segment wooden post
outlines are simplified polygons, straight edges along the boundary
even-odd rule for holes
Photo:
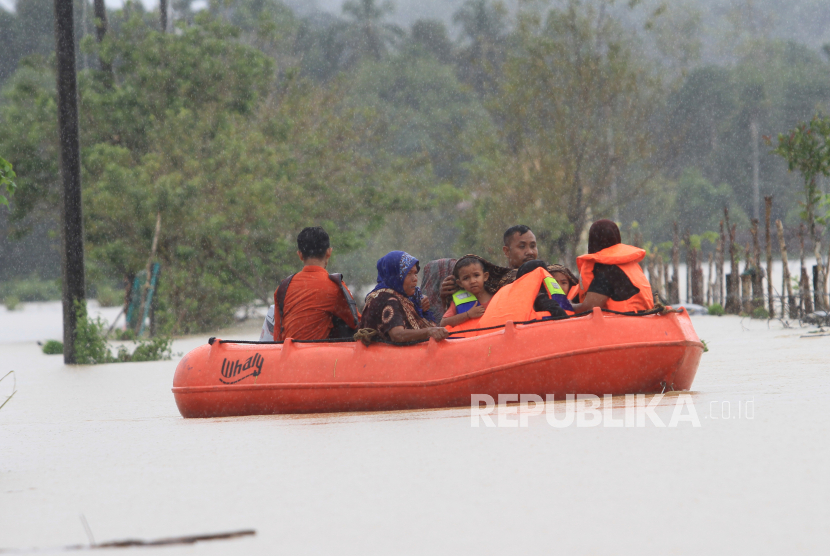
[[[660,280],[663,300],[664,300],[668,303],[670,303],[668,292],[669,291],[668,272],[668,265],[666,261],[665,262],[661,255],[659,255],[659,263]]]
[[[802,316],[813,312],[810,287],[810,281],[806,266],[805,257],[805,250],[804,239],[805,233],[804,224],[802,223],[799,227],[800,251],[800,262],[801,266],[800,279],[800,290],[801,306]]]
[[[768,308],[769,314],[771,318],[775,316],[775,312],[772,279],[772,256],[771,233],[771,215],[773,196],[765,196],[765,226],[766,266],[767,288]]]
[[[747,314],[752,314],[753,301],[751,295],[752,281],[753,275],[745,274],[740,276],[742,292],[743,312]]]
[[[657,299],[659,292],[657,288],[659,280],[655,272],[655,263],[656,255],[653,253],[646,255],[645,260],[647,265],[648,277],[650,284],[651,284],[654,301],[657,301]]]
[[[782,222],[776,219],[776,226],[783,268],[782,275],[783,284],[782,287],[782,317],[788,314],[792,318],[798,317],[792,293],[792,287],[788,265],[788,260],[786,244],[784,237],[784,232]]]
[[[726,305],[725,310],[729,313],[736,314],[740,313],[741,308],[740,303],[740,288],[739,265],[737,259],[737,249],[735,243],[736,225],[729,225],[728,208],[724,208],[725,223],[728,233],[728,248],[730,259],[730,272],[732,276],[731,283],[728,283],[727,292]]]
[[[752,245],[752,258],[750,264],[753,270],[752,291],[752,303],[753,309],[764,306],[763,293],[763,271],[760,262],[760,249],[758,235],[758,231],[759,220],[754,218],[751,225]]]
[[[94,0],[94,12],[97,42],[101,43],[106,35],[108,28],[106,9],[104,0]],[[108,74],[112,77],[113,70],[112,65],[104,60],[99,58],[100,67],[102,71]],[[81,0],[86,4],[87,0]]]
[[[715,295],[715,283],[713,277],[713,266],[714,258],[713,253],[710,252],[708,256],[708,263],[707,286],[707,306],[711,305],[715,303],[714,299]]]
[[[60,153],[60,165],[62,185],[61,194],[62,281],[64,360],[67,365],[76,363],[75,346],[77,318],[76,313],[76,303],[85,303],[85,282],[81,178],[75,49],[73,0],[54,0],[57,83],[57,107]]]
[[[680,253],[679,245],[680,241],[677,222],[675,220],[673,228],[672,260],[673,274],[671,292],[669,292],[670,302],[672,304],[680,304],[679,281],[679,275]]]
[[[692,303],[692,298],[692,273],[694,266],[692,257],[694,255],[692,251],[690,240],[690,236],[688,228],[683,239],[684,244],[686,249],[685,254],[686,281],[685,296],[686,303]]]
[[[152,264],[156,255],[161,223],[161,216],[160,211],[158,211],[154,231],[153,239],[151,245],[151,250],[146,267],[146,273],[147,277],[141,293],[141,300],[140,307],[143,308],[151,286],[152,272]],[[137,337],[142,329],[144,320],[140,311],[139,313],[139,317],[136,323],[135,329]]]
[[[715,303],[720,303],[723,307],[725,304],[725,299],[723,293],[724,260],[725,235],[724,228],[724,223],[722,219],[720,222],[720,234],[716,249],[716,287],[715,291],[716,297]]]
[[[166,33],[168,26],[168,0],[160,0],[159,6],[160,14],[160,25],[162,33]]]

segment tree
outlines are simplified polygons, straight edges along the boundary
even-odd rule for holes
[[[502,3],[489,0],[467,0],[453,16],[453,22],[461,26],[463,46],[458,55],[459,73],[463,81],[470,84],[481,95],[494,93],[501,66],[504,61],[508,27],[506,9]]]
[[[825,225],[827,221],[824,212],[827,196],[820,192],[817,181],[818,176],[830,176],[830,117],[823,117],[816,115],[808,122],[803,122],[789,132],[778,135],[778,145],[772,152],[786,160],[790,172],[797,170],[803,177],[803,207],[802,218],[806,221],[814,247],[819,270],[818,281],[816,285],[817,297],[826,309],[825,291],[826,279],[825,268],[822,262],[821,239],[817,224]]]
[[[343,12],[350,20],[345,32],[347,37],[346,41],[349,48],[346,65],[354,64],[366,56],[378,62],[388,51],[389,47],[395,44],[404,34],[402,29],[395,24],[383,22],[385,18],[394,11],[394,6],[389,0],[379,5],[375,0],[348,0],[343,5]]]
[[[295,71],[277,72],[271,58],[238,41],[240,30],[202,12],[178,34],[161,34],[139,16],[125,23],[108,44],[116,79],[110,87],[101,72],[87,71],[80,78],[86,243],[89,263],[102,275],[128,280],[146,264],[157,217],[162,217],[157,256],[162,268],[158,310],[159,324],[179,334],[227,324],[240,304],[269,301],[278,279],[296,268],[296,233],[311,222],[326,226],[340,254],[355,248],[383,222],[386,214],[412,204],[412,196],[432,179],[429,165],[402,159],[382,148],[382,123],[371,109],[343,106],[347,84],[337,81],[324,88],[312,86]],[[45,63],[16,77],[1,115],[0,146],[20,168],[36,170],[21,177],[14,210],[54,212],[47,202],[55,190],[56,170],[50,164],[54,147],[54,102],[51,91],[39,81],[53,70]]]
[[[440,20],[424,19],[419,19],[413,24],[409,41],[409,46],[429,53],[433,56],[440,62],[444,64],[448,64],[452,61],[453,53],[453,47],[446,27]]]
[[[14,181],[16,175],[11,164],[0,156],[0,205],[9,205],[8,198],[12,196],[16,188],[16,185]]]
[[[609,18],[598,21],[595,11],[573,2],[564,10],[551,10],[545,19],[533,14],[520,17],[516,51],[511,53],[504,65],[504,76],[498,92],[488,105],[495,120],[504,123],[498,140],[482,137],[474,148],[478,155],[472,166],[471,184],[475,201],[465,227],[465,241],[478,246],[483,235],[490,239],[508,226],[521,222],[531,224],[547,254],[573,262],[580,239],[594,217],[609,214],[618,200],[612,197],[610,186],[615,175],[620,184],[620,202],[638,196],[654,174],[653,161],[657,154],[653,131],[662,93],[659,82],[637,60],[625,33]]]

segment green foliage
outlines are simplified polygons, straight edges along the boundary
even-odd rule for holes
[[[54,280],[45,280],[39,279],[35,274],[24,279],[7,280],[0,283],[0,299],[6,299],[10,297],[14,297],[23,302],[44,301],[58,300],[61,299],[61,287],[59,282]]]
[[[44,343],[42,348],[42,352],[47,355],[56,355],[63,354],[63,343],[59,341],[54,340],[50,340]]]
[[[17,186],[14,180],[16,176],[11,164],[0,156],[0,205],[4,205],[8,206],[8,198],[12,196]]]
[[[763,307],[757,307],[752,311],[751,318],[754,319],[760,319],[764,320],[770,318],[770,315],[767,309]]]
[[[344,80],[317,88],[291,70],[278,75],[271,58],[240,41],[240,30],[202,11],[179,33],[161,34],[136,14],[102,44],[88,43],[89,53],[114,62],[115,80],[99,71],[82,72],[79,77],[84,195],[85,237],[89,261],[105,280],[132,276],[146,265],[157,215],[162,216],[157,258],[163,270],[158,289],[157,322],[172,333],[186,333],[230,324],[236,307],[257,300],[268,302],[275,287],[275,279],[296,269],[296,232],[311,223],[325,226],[340,254],[356,248],[382,223],[387,212],[429,201],[432,171],[428,158],[403,157],[386,149],[386,124],[371,107],[342,105],[349,86]],[[57,151],[52,70],[44,61],[32,60],[29,67],[12,81],[0,113],[9,126],[0,126],[0,147],[13,146],[15,157],[27,171],[14,206],[21,219],[39,210],[57,212]]]
[[[801,173],[804,183],[803,192],[804,196],[802,217],[812,229],[816,223],[827,224],[824,212],[816,213],[825,203],[825,195],[821,193],[816,180],[817,176],[830,176],[830,117],[815,116],[808,122],[803,122],[787,133],[778,134],[778,145],[772,152],[785,159],[790,171],[796,170]]]
[[[172,338],[156,337],[147,341],[143,341],[136,347],[129,360],[133,362],[165,360],[170,360],[172,356]],[[119,357],[121,352],[119,349]]]
[[[160,336],[145,340],[140,340],[132,353],[124,346],[119,347],[115,356],[111,352],[106,336],[106,323],[101,318],[89,319],[85,304],[78,302],[76,306],[76,315],[77,321],[76,330],[75,351],[77,364],[99,364],[121,362],[131,362],[165,360],[171,359],[172,338]]]
[[[124,302],[124,291],[116,289],[106,283],[99,283],[96,287],[96,299],[101,307],[112,307],[121,306]]]
[[[681,236],[687,231],[691,233],[692,246],[699,249],[706,244],[714,246],[719,238],[719,223],[723,216],[723,206],[729,207],[731,222],[737,224],[740,230],[749,226],[749,218],[742,209],[731,187],[724,183],[717,186],[708,180],[699,169],[685,168],[677,180],[660,180],[638,204],[638,210],[651,215],[641,221],[644,236],[657,239],[671,238],[673,223],[677,221]],[[672,246],[668,243],[664,252],[669,252]]]
[[[21,300],[17,296],[13,295],[8,295],[4,297],[3,302],[6,307],[8,311],[14,311],[18,306]]]
[[[114,361],[105,337],[106,324],[101,318],[89,319],[85,303],[77,302],[75,307],[76,317],[75,355],[77,364],[83,364],[87,365],[109,363]]]
[[[708,309],[708,315],[715,316],[722,316],[726,313],[723,307],[720,303],[714,303],[716,304],[709,305],[707,309]]]
[[[651,122],[660,103],[661,85],[635,53],[633,39],[613,17],[598,18],[591,6],[570,2],[565,9],[552,9],[543,17],[534,11],[520,14],[515,47],[505,61],[497,92],[486,104],[494,121],[502,122],[496,135],[476,137],[472,148],[476,156],[470,164],[472,189],[475,200],[465,219],[462,242],[484,256],[500,247],[492,241],[510,225],[520,222],[532,224],[544,257],[558,256],[574,260],[581,235],[589,224],[588,213],[595,217],[609,215],[618,202],[635,198],[650,180],[649,161],[657,153]],[[610,192],[614,180],[620,188],[617,199]]]

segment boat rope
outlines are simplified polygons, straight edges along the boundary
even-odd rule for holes
[[[379,343],[397,346],[410,346],[428,342],[428,339],[402,343],[393,342],[385,339],[374,329],[363,328],[356,331],[352,338],[344,338],[313,340],[292,340],[293,343],[304,344],[324,343],[328,344],[335,343],[352,343],[360,341],[367,346],[373,343]],[[623,316],[640,317],[656,315],[666,315],[672,313],[682,313],[684,309],[677,309],[658,303],[652,309],[640,312],[621,312],[603,308],[601,312]],[[592,311],[587,311],[578,314],[516,322],[512,323],[516,325],[524,325],[570,319],[590,315]],[[449,333],[451,339],[458,339],[451,336],[458,334],[466,334],[472,332],[489,331],[503,328],[507,325],[503,324],[489,327],[460,330]],[[285,342],[279,341],[222,340],[218,340],[222,343],[245,344],[275,344],[280,345]],[[207,341],[212,346],[217,339],[212,337]]]

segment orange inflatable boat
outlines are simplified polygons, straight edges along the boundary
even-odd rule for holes
[[[343,342],[305,343],[288,339],[283,344],[227,341],[216,338],[186,354],[176,369],[172,390],[181,415],[187,418],[271,414],[393,410],[469,406],[472,394],[487,394],[495,398],[500,394],[553,394],[558,398],[569,394],[614,394],[659,392],[666,389],[688,390],[692,384],[704,349],[685,310],[664,315],[628,316],[606,313],[594,308],[593,313],[568,319],[508,325],[478,336],[400,346],[379,343]]]

